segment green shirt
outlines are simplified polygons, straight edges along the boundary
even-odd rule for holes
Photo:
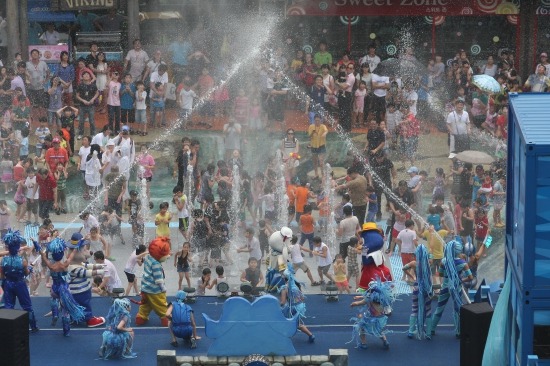
[[[63,173],[61,173],[60,175],[59,173],[59,178],[57,180],[57,189],[58,191],[62,191],[65,190],[66,186],[66,183],[67,179]]]
[[[326,51],[322,53],[320,52],[315,53],[313,62],[320,67],[321,65],[326,64],[330,66],[332,63],[332,55],[328,52]]]

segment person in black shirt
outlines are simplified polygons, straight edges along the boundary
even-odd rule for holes
[[[99,98],[99,93],[95,83],[91,83],[91,74],[87,71],[82,72],[82,82],[78,85],[76,98],[81,104],[79,114],[78,140],[80,140],[84,134],[85,117],[88,116],[90,128],[90,134],[95,136],[95,121],[94,117],[95,111],[95,101]]]
[[[369,185],[374,186],[378,205],[378,211],[376,215],[376,219],[377,221],[381,220],[382,213],[381,212],[381,196],[384,191],[384,186],[388,189],[392,189],[392,179],[397,180],[397,173],[393,163],[385,154],[383,151],[378,151],[370,162],[371,167],[373,171],[377,176],[377,178],[370,175],[368,177]],[[388,193],[384,193],[386,197],[386,200],[389,204],[390,200]]]
[[[375,120],[373,120],[369,123],[369,127],[367,135],[367,143],[365,147],[364,151],[368,154],[369,158],[373,157],[376,153],[381,152],[385,145],[385,137],[384,132],[380,129]]]

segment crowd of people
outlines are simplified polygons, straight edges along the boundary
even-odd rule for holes
[[[225,293],[219,284],[227,281],[224,266],[232,266],[240,252],[249,254],[248,263],[238,278],[256,288],[265,284],[262,266],[269,253],[269,237],[282,225],[296,228],[288,261],[306,274],[312,286],[334,282],[341,293],[361,288],[358,258],[364,245],[361,234],[364,223],[387,219],[385,254],[400,255],[405,270],[402,280],[414,287],[417,277],[410,270],[421,238],[426,239],[435,284],[442,283],[438,274],[447,241],[460,237],[466,248],[472,277],[490,245],[490,231],[503,227],[501,212],[505,203],[506,169],[501,155],[490,167],[458,161],[456,154],[469,148],[473,131],[481,131],[502,140],[507,138],[508,92],[545,91],[550,87],[550,65],[544,52],[535,72],[523,84],[513,67],[513,56],[505,52],[478,62],[461,49],[447,66],[437,54],[419,74],[387,73],[374,45],[358,58],[345,51],[337,62],[323,41],[314,54],[299,51],[290,59],[282,46],[266,50],[236,82],[224,82],[228,65],[217,63],[181,36],[172,48],[172,62],[165,62],[159,50],[151,60],[137,39],[121,66],[108,61],[95,43],[90,44],[90,56],[72,63],[64,52],[54,73],[39,58],[38,50],[31,50],[29,62],[19,61],[0,70],[0,84],[2,161],[0,167],[5,199],[0,201],[0,228],[3,234],[17,222],[39,226],[38,242],[46,245],[59,235],[51,223],[50,213],[67,214],[66,182],[81,180],[83,199],[100,201],[93,210],[80,213],[86,260],[98,264],[102,272],[90,286],[96,294],[107,295],[124,286],[113,263],[112,244],[125,244],[120,225],[124,220],[131,224],[133,246],[124,270],[127,280],[126,295],[139,290],[136,268],[150,255],[144,243],[147,202],[129,184],[133,168],[146,185],[145,198],[148,202],[156,164],[147,143],[137,143],[131,135],[146,138],[151,128],[183,128],[191,134],[195,127],[211,128],[216,115],[227,118],[222,131],[225,138],[224,155],[216,164],[200,161],[200,139],[184,137],[176,150],[173,171],[176,181],[171,199],[160,204],[154,218],[156,238],[171,237],[170,248],[178,278],[178,291],[195,287],[197,295]],[[368,126],[363,159],[355,159],[344,178],[332,179],[329,186],[339,194],[332,223],[329,194],[320,182],[325,178],[327,136],[336,124],[349,133]],[[449,167],[436,167],[434,178],[416,166],[416,151],[423,132],[434,133],[436,126],[445,126],[449,135]],[[264,169],[250,173],[243,149],[257,130],[280,126],[285,132],[277,152],[273,151]],[[47,266],[56,286],[56,273],[68,268],[44,264],[41,269],[39,253],[29,246],[24,255],[35,270],[26,277],[33,296],[44,277],[51,288]],[[304,110],[303,127],[310,140],[299,142],[295,129],[285,127],[287,109]],[[501,86],[501,93],[489,95],[472,83],[475,74],[494,76]],[[108,321],[132,335],[131,328],[117,322],[128,317],[128,304],[117,303]],[[181,292],[167,314],[193,319],[191,310],[178,308],[186,295]],[[301,155],[311,155],[314,171],[312,180],[300,171]],[[410,46],[397,59],[418,63]],[[281,222],[279,215],[283,203],[288,201],[288,222]],[[167,119],[166,106],[179,109],[178,120]],[[336,227],[338,242],[328,242],[328,226]],[[317,275],[313,274],[304,257],[316,257]],[[446,113],[434,108],[434,98],[445,99]],[[96,126],[96,115],[107,113],[108,124]],[[170,224],[177,216],[178,236],[170,232]],[[70,174],[71,157],[75,158],[77,174]],[[168,89],[169,74],[175,78],[175,90]],[[196,329],[185,336],[195,345]],[[17,208],[13,214],[7,201],[13,199]],[[235,208],[230,204],[237,193],[239,205]],[[278,186],[285,182],[284,199]],[[177,345],[176,332],[172,332],[172,344]],[[409,177],[398,180],[399,170]],[[277,153],[285,166],[280,169]],[[232,189],[238,180],[240,191]],[[232,176],[236,165],[239,176]]]

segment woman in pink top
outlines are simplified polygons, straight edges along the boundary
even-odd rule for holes
[[[146,194],[149,199],[150,195],[150,183],[152,179],[153,173],[152,168],[153,170],[155,166],[155,162],[153,157],[149,154],[147,145],[143,144],[140,149],[140,153],[138,155],[136,159],[139,165],[138,171],[137,175],[140,180],[145,179],[146,183]]]
[[[111,73],[111,77],[109,82],[107,86],[107,90],[105,94],[107,95],[108,119],[109,126],[111,130],[116,136],[120,131],[121,110],[120,103],[120,96],[121,84],[119,81],[119,71],[115,71]]]

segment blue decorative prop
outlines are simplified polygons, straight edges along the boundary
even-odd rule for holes
[[[252,302],[240,297],[233,297],[226,300],[219,320],[213,320],[203,313],[202,315],[205,321],[205,330],[206,336],[214,340],[207,353],[208,356],[244,356],[252,354],[276,355],[280,356],[295,355],[296,351],[292,343],[291,338],[297,331],[298,320],[297,316],[290,319],[285,318],[282,314],[277,297],[265,295]]]

